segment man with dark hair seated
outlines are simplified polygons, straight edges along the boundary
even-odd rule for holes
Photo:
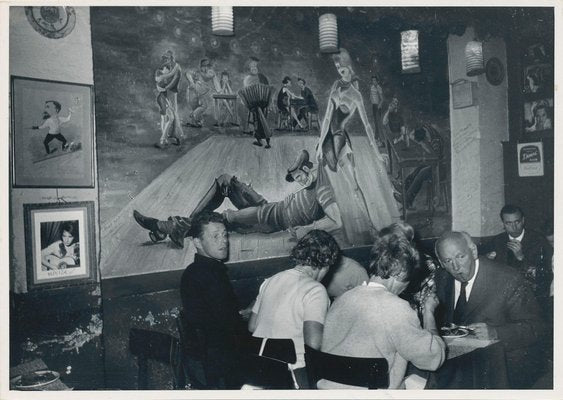
[[[481,246],[480,253],[485,254],[487,258],[510,266],[519,270],[532,285],[536,294],[541,301],[548,299],[551,276],[551,265],[553,253],[553,248],[548,242],[543,234],[525,227],[525,218],[523,210],[518,206],[507,204],[500,210],[500,216],[505,231],[497,235],[491,240]]]
[[[389,389],[405,388],[403,382],[408,362],[423,370],[435,370],[445,361],[445,343],[439,336],[433,313],[439,301],[435,295],[430,295],[425,299],[423,315],[423,327],[421,328],[417,313],[410,307],[409,303],[398,296],[408,286],[410,277],[418,266],[419,256],[417,251],[404,236],[391,233],[377,239],[372,249],[368,271],[370,279],[368,283],[348,291],[335,300],[326,317],[322,346],[323,352],[344,356],[387,359],[389,366]],[[344,388],[339,384],[320,380],[318,385],[324,388]]]
[[[222,215],[214,212],[203,212],[194,216],[191,222],[191,235],[194,239],[196,250],[193,263],[189,265],[182,274],[180,291],[188,341],[203,355],[201,364],[194,361],[187,366],[207,389],[239,389],[241,384],[238,371],[235,336],[245,333],[244,325],[239,314],[238,301],[231,286],[224,261],[228,258],[229,242]]]
[[[315,349],[319,349],[322,341],[324,319],[330,303],[326,290],[320,282],[330,269],[336,265],[340,256],[340,250],[334,238],[325,231],[313,230],[303,237],[292,250],[291,258],[294,263],[294,268],[283,271],[265,280],[261,286],[249,322],[249,330],[254,336],[266,338],[291,338],[294,342],[297,359],[296,363],[291,365],[298,388],[305,389],[309,387],[305,368],[304,351],[305,344]]]
[[[287,196],[281,201],[269,202],[252,188],[231,175],[223,174],[216,179],[189,217],[171,217],[165,222],[143,215],[135,210],[133,216],[138,224],[149,231],[153,240],[164,240],[169,234],[171,239],[178,247],[182,248],[184,239],[189,233],[192,216],[204,210],[215,210],[222,204],[225,198],[229,198],[237,210],[227,209],[223,214],[227,228],[243,233],[257,232],[268,233],[282,231],[288,229],[299,239],[312,229],[321,229],[331,232],[341,229],[342,223],[340,212],[327,176],[322,168],[314,168],[313,163],[309,161],[309,153],[302,149],[297,159],[287,171],[286,181],[291,182],[296,181],[302,186],[300,190]]]
[[[525,229],[525,216],[523,210],[519,207],[515,205],[507,204],[500,210],[500,218],[503,224],[504,232],[497,235],[488,243],[482,246],[481,250],[486,254],[487,258],[509,265],[523,271],[529,266],[536,266],[539,262],[540,254],[543,250],[543,254],[546,263],[550,265],[552,254],[552,249],[543,234],[528,228]]]

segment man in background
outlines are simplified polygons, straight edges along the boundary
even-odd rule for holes
[[[497,235],[489,242],[484,244],[481,248],[481,253],[486,255],[487,258],[510,266],[515,268],[520,272],[538,289],[544,288],[549,291],[549,284],[545,285],[541,282],[537,282],[537,278],[541,278],[538,273],[538,267],[546,267],[551,269],[551,264],[553,253],[553,247],[549,245],[546,239],[541,233],[525,227],[525,218],[523,210],[518,206],[507,204],[500,210],[500,217],[505,231]],[[548,297],[550,293],[536,293],[542,297]]]

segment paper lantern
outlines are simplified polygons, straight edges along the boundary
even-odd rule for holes
[[[213,34],[220,36],[230,36],[234,35],[233,22],[233,6],[213,6],[212,9],[211,20],[212,18],[212,30]]]
[[[466,72],[467,76],[473,76],[481,74],[485,71],[482,47],[482,42],[475,41],[471,41],[467,43],[465,48]]]
[[[320,51],[323,53],[334,53],[338,52],[338,35],[337,20],[335,14],[324,14],[319,17],[319,41]]]
[[[409,30],[401,32],[401,53],[402,69],[403,73],[415,73],[420,72],[419,53],[419,34],[418,30]]]

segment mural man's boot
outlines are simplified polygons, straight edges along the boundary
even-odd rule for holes
[[[154,218],[144,216],[139,211],[133,210],[133,216],[136,222],[142,227],[150,231],[149,234],[150,239],[154,242],[162,241],[167,237],[166,233],[161,231],[158,226],[158,220]]]

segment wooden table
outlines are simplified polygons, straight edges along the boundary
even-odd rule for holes
[[[40,359],[35,359],[35,360],[21,364],[17,366],[10,369],[10,380],[20,375],[22,375],[36,371],[45,370],[49,369],[45,363]],[[33,390],[38,391],[47,391],[68,390],[72,390],[59,379],[51,383],[40,387],[35,389],[15,389],[10,386],[10,390],[22,390],[29,391]]]
[[[390,172],[393,176],[393,169],[394,159],[398,166],[399,170],[399,176],[402,188],[402,194],[403,220],[407,221],[407,203],[405,181],[405,169],[423,166],[430,166],[432,169],[432,178],[433,184],[431,187],[431,200],[430,205],[432,212],[434,209],[434,196],[440,193],[439,182],[439,165],[440,161],[438,155],[433,152],[431,153],[426,152],[421,146],[412,140],[410,141],[409,146],[403,141],[396,144],[393,143],[393,139],[395,139],[387,127],[383,129],[387,149],[390,161]]]
[[[300,124],[300,122],[298,118],[298,114],[300,109],[306,106],[305,100],[304,99],[296,98],[290,98],[289,102],[290,104],[290,114],[292,119],[296,121],[296,123]],[[289,128],[292,132],[295,128],[292,122],[290,122],[289,124]]]
[[[485,348],[499,342],[498,340],[489,340],[479,339],[472,335],[470,335],[460,338],[443,338],[447,346],[447,359],[452,359],[463,355],[480,348]]]
[[[504,346],[497,340],[482,340],[470,335],[463,338],[445,339],[448,353],[446,362],[436,371],[429,374],[425,389],[509,389],[506,366]]]

